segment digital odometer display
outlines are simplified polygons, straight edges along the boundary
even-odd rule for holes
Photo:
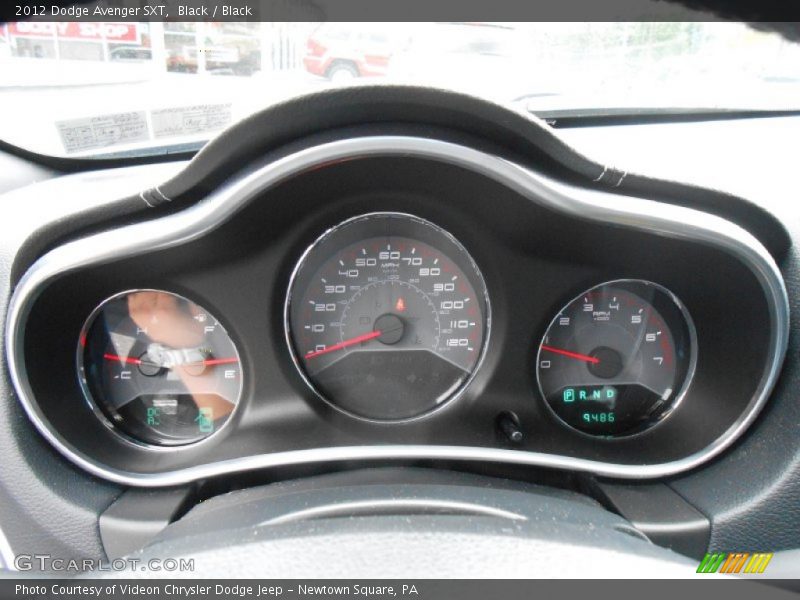
[[[562,421],[583,432],[600,436],[624,436],[641,432],[661,421],[675,408],[690,380],[696,358],[694,328],[688,313],[675,296],[661,286],[641,280],[620,280],[599,285],[583,293],[564,307],[552,321],[538,350],[537,376],[541,392],[549,406]]]
[[[295,272],[286,302],[286,334],[297,365],[304,379],[322,398],[346,413],[371,420],[399,420],[415,417],[432,410],[458,395],[467,386],[482,356],[489,325],[489,304],[482,276],[466,250],[447,232],[427,221],[404,214],[376,213],[351,219],[327,232],[306,252]]]

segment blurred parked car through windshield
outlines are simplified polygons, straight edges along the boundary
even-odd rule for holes
[[[743,108],[797,108],[800,103],[800,47],[775,34],[756,31],[739,23],[212,23],[56,23],[25,21],[0,26],[0,93],[5,110],[0,117],[0,139],[40,153],[73,156],[156,153],[199,147],[228,124],[287,97],[332,86],[390,82],[430,85],[463,91],[540,114],[566,110],[577,116],[604,110]]]

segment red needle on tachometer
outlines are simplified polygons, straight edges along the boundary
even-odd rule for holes
[[[550,352],[562,355],[571,358],[594,364],[598,364],[600,361],[598,358],[553,347],[545,345],[542,345],[540,349]]]
[[[305,358],[308,359],[335,351],[373,339],[381,336],[384,332],[377,330],[338,343],[320,350],[310,352],[305,355]]]

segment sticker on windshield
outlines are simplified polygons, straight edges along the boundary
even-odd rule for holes
[[[135,111],[55,122],[65,150],[69,153],[149,140],[149,131],[145,111]]]
[[[159,138],[175,136],[183,136],[217,130],[224,128],[231,122],[231,103],[224,104],[204,104],[155,110],[150,114],[155,138]]]

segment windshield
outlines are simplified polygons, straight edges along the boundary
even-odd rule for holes
[[[567,111],[572,115],[652,109],[800,109],[800,47],[775,34],[757,31],[742,24],[669,22],[647,23],[181,23],[53,23],[29,21],[0,25],[0,92],[4,109],[0,115],[0,140],[43,154],[69,156],[158,153],[197,148],[229,124],[286,97],[327,87],[386,82],[430,84],[478,95],[539,114]]]

